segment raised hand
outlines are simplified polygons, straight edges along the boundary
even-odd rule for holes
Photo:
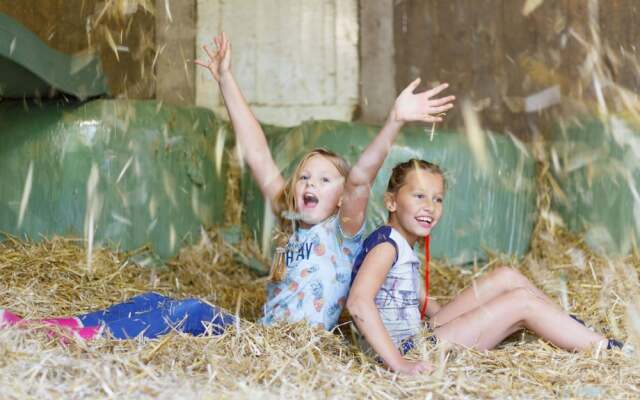
[[[219,82],[222,76],[229,72],[230,68],[231,48],[228,39],[223,31],[222,34],[213,39],[216,46],[216,51],[212,52],[205,44],[203,48],[209,58],[208,62],[197,60],[194,61],[194,63],[208,69],[211,73],[215,80]]]
[[[392,112],[395,120],[405,122],[413,121],[434,122],[441,122],[442,118],[438,115],[445,112],[453,107],[452,103],[455,99],[455,96],[449,96],[438,98],[433,98],[446,89],[449,85],[444,83],[432,89],[419,93],[414,93],[414,91],[420,83],[420,78],[417,78],[404,89],[396,99]]]

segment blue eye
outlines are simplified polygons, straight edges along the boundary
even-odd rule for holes
[[[299,178],[299,180],[308,180],[309,178],[309,177],[305,175],[301,175]]]

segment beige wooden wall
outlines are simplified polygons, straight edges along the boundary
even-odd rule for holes
[[[197,0],[197,48],[199,57],[206,57],[200,48],[221,31],[225,31],[231,41],[233,50],[232,65],[236,79],[252,109],[260,121],[283,126],[293,126],[310,119],[328,119],[350,121],[358,102],[358,84],[359,76],[357,0],[245,0],[234,2],[219,0]],[[196,103],[213,109],[225,117],[226,112],[216,84],[209,72],[199,68],[196,73]]]

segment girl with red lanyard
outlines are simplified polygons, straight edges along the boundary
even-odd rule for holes
[[[503,267],[497,269],[475,282],[474,286],[463,291],[449,303],[442,306],[432,300],[428,303],[428,289],[429,235],[442,215],[445,190],[445,180],[442,170],[436,165],[423,160],[412,159],[396,166],[393,170],[384,199],[389,215],[388,224],[377,229],[367,237],[355,262],[352,274],[352,285],[347,302],[347,307],[357,327],[367,343],[364,350],[373,350],[390,369],[401,373],[414,374],[430,370],[431,366],[423,361],[409,361],[402,356],[413,347],[413,339],[424,327],[423,318],[428,317],[432,341],[441,340],[480,350],[492,349],[516,331],[527,328],[559,347],[571,351],[586,350],[595,346],[622,347],[622,343],[608,339],[588,328],[576,318],[566,313],[525,277],[514,269]],[[419,273],[420,263],[412,247],[421,239],[425,238],[427,268],[425,293],[421,293]]]

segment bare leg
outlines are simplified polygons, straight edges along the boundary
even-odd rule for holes
[[[502,294],[457,318],[435,329],[434,333],[437,337],[450,342],[481,350],[487,350],[493,348],[511,334],[523,328],[527,328],[557,346],[570,351],[585,350],[600,343],[606,346],[607,339],[601,335],[590,330],[574,320],[557,306],[546,301],[531,293],[529,289],[518,288]]]
[[[515,289],[520,288],[526,288],[534,295],[542,300],[551,304],[555,304],[550,298],[534,285],[523,275],[515,269],[507,267],[499,267],[490,273],[473,282],[472,286],[464,290],[449,303],[443,306],[439,311],[431,320],[432,326],[437,327],[445,324],[461,315],[482,305],[496,297]]]

